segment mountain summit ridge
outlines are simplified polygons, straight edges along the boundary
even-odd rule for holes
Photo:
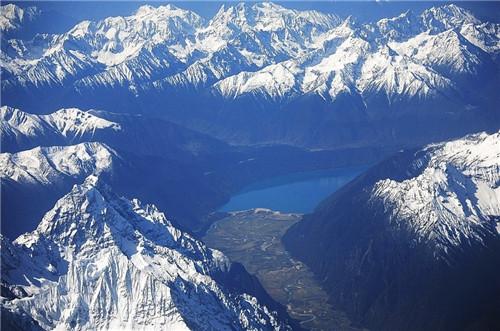
[[[297,11],[268,2],[251,4],[239,4],[221,8],[213,18],[206,22],[193,12],[170,5],[155,7],[148,5],[141,6],[133,15],[125,17],[110,17],[97,22],[83,21],[66,33],[44,40],[42,44],[42,53],[38,55],[33,51],[41,45],[21,40],[9,42],[5,47],[3,69],[17,77],[8,75],[4,87],[14,84],[38,86],[69,83],[83,89],[104,84],[110,86],[135,86],[140,83],[161,81],[186,70],[203,58],[205,70],[210,70],[210,62],[205,61],[216,54],[227,51],[232,43],[235,48],[234,59],[224,59],[228,61],[244,61],[246,65],[225,72],[214,80],[200,82],[206,87],[246,70],[254,71],[291,59],[299,60],[312,51],[323,57],[330,55],[317,48],[316,42],[332,31],[341,27],[342,20],[337,16],[316,11]],[[419,16],[406,13],[392,19],[384,19],[372,24],[351,26],[349,34],[353,37],[365,39],[375,45],[369,47],[372,54],[385,42],[377,34],[389,35],[389,40],[404,41],[424,32],[434,34],[471,25],[499,41],[498,36],[481,26],[481,22],[469,12],[455,5],[444,5],[426,10]],[[407,21],[411,16],[414,27],[407,31],[407,27],[394,22]],[[187,80],[196,86],[200,83],[192,76]],[[468,30],[461,31],[467,39],[473,39]],[[219,63],[211,65],[219,66],[225,64]],[[490,49],[481,49],[487,53]],[[19,52],[20,48],[28,51]]]
[[[283,239],[287,249],[311,267],[340,309],[345,309],[351,317],[370,328],[381,330],[463,329],[468,327],[487,330],[498,323],[498,303],[500,284],[498,280],[500,243],[500,131],[479,133],[417,149],[402,151],[379,163],[323,201],[313,213],[291,227]]]
[[[218,275],[227,273],[231,263],[221,252],[210,249],[189,235],[176,229],[157,208],[151,205],[144,205],[135,199],[130,201],[116,196],[93,174],[57,202],[52,210],[47,213],[36,230],[22,235],[11,244],[2,237],[2,252],[8,251],[9,255],[2,259],[2,288],[12,294],[11,299],[2,301],[2,307],[16,316],[22,312],[30,317],[43,329],[61,328],[82,330],[137,329],[157,330],[172,328],[177,330],[204,329],[231,330],[235,328],[253,330],[283,330],[289,327],[277,319],[277,315],[258,303],[257,299],[247,294],[233,293],[217,282]]]
[[[160,117],[233,144],[285,144],[309,148],[333,148],[349,146],[365,146],[379,140],[395,145],[420,145],[483,130],[491,130],[499,118],[496,106],[498,96],[493,92],[499,83],[500,23],[482,21],[458,5],[444,4],[417,13],[410,11],[374,22],[360,23],[353,17],[344,18],[318,11],[292,9],[268,2],[224,5],[211,19],[203,19],[196,13],[170,5],[157,7],[145,6],[128,16],[109,17],[96,21],[85,21],[60,34],[39,34],[31,40],[7,39],[3,41],[0,65],[3,71],[2,90],[4,104],[33,113],[46,113],[55,109],[76,107]],[[450,122],[450,133],[445,135],[435,123]],[[350,132],[350,124],[364,126],[363,132]],[[409,129],[416,123],[420,130]],[[264,122],[276,130],[258,124]]]

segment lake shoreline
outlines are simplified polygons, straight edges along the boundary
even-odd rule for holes
[[[231,197],[228,202],[217,209],[216,212],[228,212],[246,210],[257,208],[264,208],[279,211],[286,213],[297,213],[304,214],[312,212],[319,203],[330,195],[366,170],[370,166],[356,166],[354,167],[346,167],[323,170],[318,170],[292,173],[282,176],[270,178],[247,185]]]

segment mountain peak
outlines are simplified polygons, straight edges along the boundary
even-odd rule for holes
[[[16,108],[8,106],[1,106],[0,109],[0,117],[2,120],[7,122],[12,121],[16,121],[16,117],[18,119],[21,117],[25,117],[27,114]]]
[[[449,29],[460,28],[466,24],[479,24],[480,22],[471,12],[454,4],[448,4],[440,6],[433,7],[424,11],[421,15],[421,17],[426,27],[432,31],[441,31],[444,29]]]
[[[64,108],[50,114],[44,115],[36,115],[27,113],[15,108],[5,106],[0,107],[0,132],[2,136],[3,151],[17,151],[20,149],[12,150],[10,145],[16,145],[24,140],[28,140],[37,138],[42,140],[45,146],[50,140],[50,145],[58,145],[63,144],[62,141],[68,139],[71,141],[75,140],[84,141],[93,140],[94,135],[100,132],[109,131],[117,132],[122,130],[120,124],[97,116],[89,112],[74,108]],[[23,149],[34,147],[32,144],[27,144]]]
[[[289,9],[277,4],[270,2],[260,2],[252,4],[241,2],[234,6],[226,7],[222,6],[211,22],[219,24],[225,22],[224,24],[235,23],[239,28],[262,31],[275,31],[290,28],[306,27],[308,25],[313,25],[325,29],[330,28],[339,23],[341,21],[334,15],[324,14],[314,10],[300,11]]]
[[[75,185],[69,193],[57,201],[55,205],[44,217],[36,230],[21,236],[10,245],[8,259],[2,259],[2,280],[9,282],[2,285],[12,291],[27,293],[26,299],[1,302],[4,308],[12,312],[25,311],[45,329],[59,328],[64,329],[98,330],[121,329],[174,329],[178,330],[199,329],[229,330],[236,329],[269,329],[280,330],[289,328],[278,321],[276,313],[270,311],[253,297],[247,294],[232,293],[216,280],[217,275],[227,272],[230,262],[222,253],[208,248],[199,241],[175,228],[156,207],[142,204],[137,200],[130,201],[116,196],[95,176],[90,176],[80,185]]]
[[[8,179],[24,183],[33,183],[46,184],[51,183],[56,184],[62,181],[64,177],[75,177],[84,174],[88,175],[93,173],[98,174],[111,170],[113,163],[116,158],[116,152],[102,143],[94,142],[88,142],[70,146],[37,147],[32,149],[16,153],[0,153],[0,178]]]
[[[183,16],[191,14],[197,15],[190,11],[182,9],[171,4],[167,4],[165,5],[161,5],[157,7],[150,5],[143,5],[138,8],[135,13],[134,17],[142,17],[155,15],[176,16]]]
[[[421,241],[432,243],[436,249],[435,255],[446,260],[448,253],[465,245],[471,245],[477,242],[481,243],[486,235],[499,235],[494,215],[500,215],[500,186],[499,164],[500,156],[500,131],[492,134],[485,133],[470,135],[464,138],[444,143],[431,145],[425,149],[425,156],[414,161],[415,166],[420,164],[421,171],[417,176],[401,181],[386,179],[377,182],[373,190],[373,199],[382,201],[387,209],[391,211],[390,217],[396,222],[404,222],[414,232]]]
[[[288,12],[295,11],[279,5],[272,2],[256,2],[251,6],[252,10],[257,10],[261,12]]]
[[[121,129],[120,125],[118,124],[96,116],[86,111],[83,111],[77,108],[63,108],[49,115],[42,115],[41,117],[48,123],[59,131],[62,135],[72,137],[81,136],[87,134],[92,134],[97,131],[108,128],[117,131]]]
[[[139,16],[148,14],[156,10],[156,7],[151,6],[146,4],[141,6],[136,10],[135,15]]]
[[[0,6],[0,30],[5,31],[14,30],[20,28],[24,22],[33,20],[36,16],[40,15],[40,10],[35,6],[23,8],[15,4],[8,4]]]

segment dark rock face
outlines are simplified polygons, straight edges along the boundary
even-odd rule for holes
[[[459,330],[463,329],[492,330],[499,322],[500,281],[497,276],[500,271],[500,241],[497,235],[485,234],[482,244],[465,244],[451,253],[453,264],[436,259],[433,245],[418,240],[408,226],[395,226],[390,221],[386,206],[370,199],[372,187],[378,179],[387,178],[401,180],[418,175],[419,169],[413,168],[411,161],[417,154],[413,152],[403,152],[381,163],[356,179],[322,203],[315,212],[290,228],[283,240],[286,247],[291,253],[308,264],[322,281],[334,305],[347,311],[351,317],[373,330]]]

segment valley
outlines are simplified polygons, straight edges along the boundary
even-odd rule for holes
[[[302,219],[303,213],[311,213],[319,202],[340,188],[367,168],[366,166],[358,166],[319,171],[308,171],[273,177],[250,184],[237,193],[212,216],[217,219],[204,235],[203,240],[208,246],[220,250],[232,260],[241,263],[250,273],[255,275],[272,298],[286,307],[290,316],[299,321],[301,327],[308,330],[358,330],[342,312],[336,310],[329,304],[328,295],[320,286],[318,280],[305,264],[291,257],[282,244],[281,239],[289,228]]]
[[[500,93],[500,2],[445,2],[378,1],[340,4],[328,1],[268,2],[177,1],[173,3],[33,1],[14,0],[0,6],[0,264],[0,330],[56,330],[103,331],[115,330],[182,331],[348,331],[497,330],[500,323]]]
[[[301,327],[310,330],[357,330],[342,312],[337,311],[329,304],[326,292],[322,290],[312,272],[301,262],[292,258],[282,245],[281,238],[287,230],[291,226],[301,219],[302,215],[281,213],[265,209],[254,209],[246,211],[227,213],[225,217],[213,224],[203,239],[210,247],[220,250],[232,260],[242,263],[249,272],[257,276],[268,293],[277,301],[287,307],[288,312],[292,318],[299,320]]]

